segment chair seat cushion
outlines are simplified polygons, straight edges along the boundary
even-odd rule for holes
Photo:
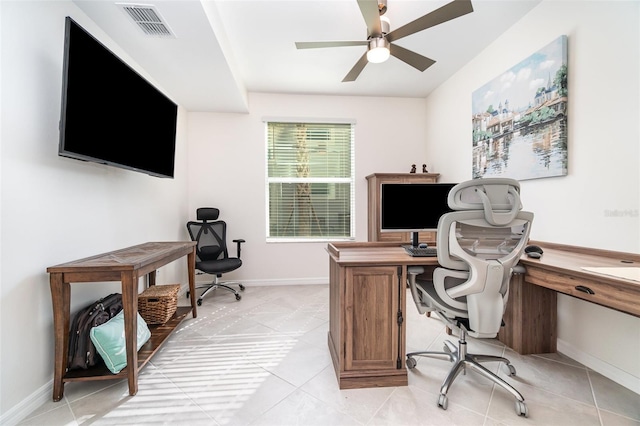
[[[468,312],[453,307],[444,302],[438,294],[432,282],[428,281],[417,280],[417,287],[424,297],[428,299],[437,311],[441,312],[450,318],[460,317],[463,318],[468,318]]]
[[[229,272],[238,269],[242,264],[242,260],[238,258],[228,258],[224,259],[212,260],[196,262],[196,269],[208,273],[212,274],[223,273]]]

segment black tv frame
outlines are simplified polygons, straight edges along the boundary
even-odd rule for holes
[[[175,171],[175,159],[177,116],[178,105],[170,99],[71,18],[66,16],[59,149],[59,156],[104,164],[163,178],[173,178]]]

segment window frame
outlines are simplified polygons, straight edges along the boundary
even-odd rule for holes
[[[265,152],[264,156],[265,166],[265,237],[267,243],[316,242],[351,241],[356,240],[355,219],[355,125],[355,120],[306,118],[302,119],[280,118],[263,118],[264,129]],[[350,124],[350,177],[343,178],[329,177],[316,178],[312,177],[307,178],[291,177],[269,177],[269,132],[271,123],[298,124],[325,124],[329,126],[343,124]],[[311,237],[307,236],[288,237],[270,236],[270,183],[285,183],[292,184],[306,181],[311,184],[322,183],[350,184],[349,209],[350,216],[349,231],[350,235],[341,237],[331,236],[324,237],[316,236]]]

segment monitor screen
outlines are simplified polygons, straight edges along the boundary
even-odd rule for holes
[[[66,20],[61,117],[60,130],[59,155],[80,160],[91,161],[145,173],[153,176],[173,178],[174,174],[175,143],[177,118],[177,105],[115,55],[68,16]]]
[[[457,184],[453,183],[428,183],[422,184],[382,183],[381,188],[381,232],[397,232],[401,231],[408,232],[431,231],[437,230],[438,221],[443,214],[452,211],[448,206],[447,200],[449,191]]]

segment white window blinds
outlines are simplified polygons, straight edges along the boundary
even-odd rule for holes
[[[353,213],[354,201],[354,146],[353,125],[346,123],[309,123],[267,122],[267,189],[268,197],[267,240],[323,240],[352,239],[354,235]]]

